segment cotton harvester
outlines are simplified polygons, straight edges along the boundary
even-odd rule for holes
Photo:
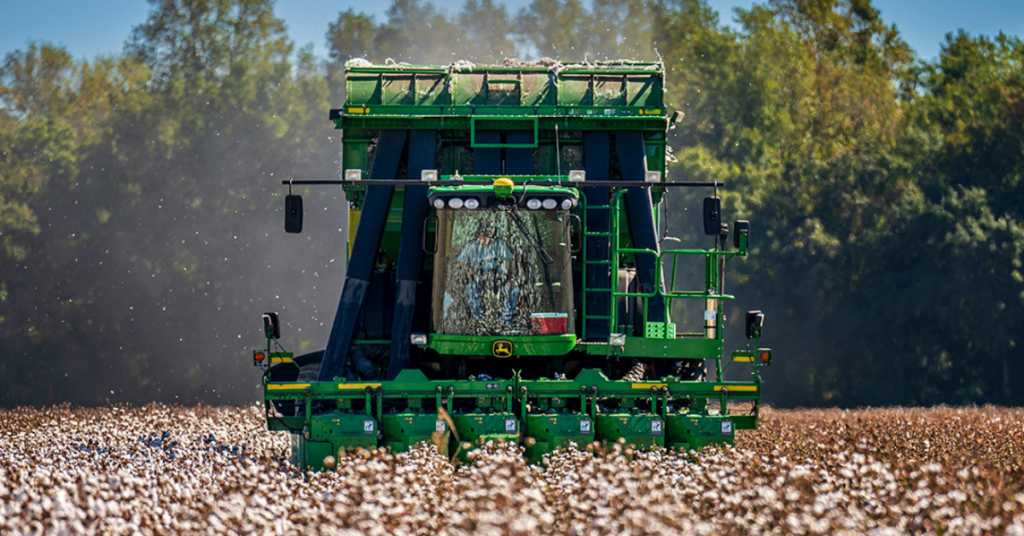
[[[350,64],[346,70],[346,105],[329,113],[343,140],[341,180],[285,180],[285,184],[340,184],[349,202],[348,265],[340,302],[325,350],[297,357],[283,350],[277,313],[264,314],[265,348],[254,350],[254,364],[263,368],[267,428],[291,433],[293,464],[319,470],[340,450],[385,447],[399,453],[420,442],[430,442],[454,458],[491,440],[521,444],[531,462],[556,449],[622,440],[638,449],[688,450],[733,441],[737,430],[756,428],[760,398],[760,367],[771,364],[771,350],[757,347],[764,315],[754,310],[746,315],[747,344],[723,362],[723,311],[725,262],[748,253],[749,223],[724,224],[718,196],[703,198],[703,229],[711,249],[663,249],[667,192],[684,188],[718,189],[723,183],[666,181],[666,137],[675,117],[663,105],[664,68],[660,63],[610,62],[584,65],[426,66]],[[286,231],[302,231],[302,198],[286,197]],[[724,381],[723,371],[736,363],[745,381]],[[679,269],[689,261],[698,275],[685,279]],[[704,377],[713,363],[714,379]]]

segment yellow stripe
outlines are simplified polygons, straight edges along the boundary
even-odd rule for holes
[[[293,363],[293,359],[289,357],[272,357],[271,359],[271,363]]]
[[[289,383],[285,384],[267,384],[267,390],[291,390],[304,389],[310,387],[310,383]]]
[[[349,108],[348,108],[347,112],[351,114],[358,114],[367,113],[368,111],[369,110],[359,107],[351,107]]]
[[[348,224],[349,233],[348,242],[348,256],[346,261],[351,258],[351,252],[361,215],[361,210],[355,209],[349,209]]]
[[[734,363],[735,362],[754,362],[754,357],[752,356],[737,356],[733,358]]]
[[[730,391],[751,391],[756,392],[759,388],[755,385],[716,385],[714,388],[715,391],[721,391],[723,387],[728,389]]]
[[[338,389],[345,390],[365,389],[366,387],[376,388],[381,386],[381,383],[342,383],[338,385]]]
[[[668,385],[665,383],[633,383],[631,388],[638,389],[645,389],[666,387]]]

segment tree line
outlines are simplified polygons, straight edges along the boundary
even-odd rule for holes
[[[784,406],[1024,402],[1020,325],[1024,325],[1024,180],[1024,65],[1020,38],[949,33],[935,61],[920,60],[870,0],[772,0],[736,13],[740,28],[732,30],[704,0],[538,0],[514,13],[490,0],[469,0],[453,13],[421,0],[394,0],[382,21],[351,9],[326,22],[327,59],[289,41],[271,0],[150,0],[150,15],[129,34],[121,54],[77,59],[59,45],[39,41],[5,54],[0,73],[0,405],[121,401],[241,403],[253,400],[259,380],[246,351],[260,341],[259,313],[281,310],[292,351],[315,350],[325,344],[341,284],[345,237],[341,192],[302,189],[307,197],[307,233],[285,239],[280,228],[284,178],[337,176],[339,145],[325,112],[343,102],[343,64],[352,58],[430,64],[549,57],[568,62],[624,58],[665,62],[668,104],[686,114],[671,136],[673,179],[727,181],[724,203],[729,215],[753,221],[751,258],[731,265],[733,302],[726,311],[733,324],[751,307],[766,311],[765,334],[777,358],[766,374],[766,400]],[[697,241],[691,211],[672,212],[674,234]],[[700,201],[685,195],[673,206]]]

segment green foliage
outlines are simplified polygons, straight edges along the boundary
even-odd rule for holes
[[[739,300],[725,311],[735,325],[746,308],[767,311],[766,337],[777,355],[764,391],[778,405],[1023,403],[1020,328],[1024,323],[1024,130],[1024,44],[1017,37],[949,34],[937,62],[920,62],[870,0],[771,0],[739,12],[740,30],[727,29],[705,0],[536,0],[513,14],[494,0],[470,0],[453,12],[422,0],[394,0],[382,21],[349,9],[326,26],[327,61],[291,44],[270,0],[152,0],[149,18],[133,30],[122,55],[76,60],[63,47],[41,42],[6,54],[0,69],[0,336],[9,359],[0,362],[5,404],[104,400],[243,401],[253,394],[244,352],[259,333],[252,316],[266,309],[281,310],[300,351],[321,348],[329,328],[344,258],[338,192],[306,192],[310,232],[297,241],[280,240],[280,179],[333,175],[338,149],[324,113],[344,101],[340,74],[349,59],[443,64],[552,57],[565,61],[627,59],[664,61],[668,72],[667,103],[686,114],[671,136],[671,179],[727,180],[726,208],[753,223],[751,258],[729,266]],[[671,234],[694,246],[708,245],[698,229],[700,192],[672,192]],[[295,281],[298,292],[270,300],[283,280]]]
[[[270,2],[155,2],[148,21],[136,29],[123,57],[76,63],[61,49],[47,44],[8,54],[2,75],[3,116],[0,199],[25,210],[3,210],[4,249],[18,261],[2,280],[12,292],[0,306],[0,315],[21,320],[0,325],[12,361],[6,365],[7,401],[26,402],[62,399],[94,403],[104,400],[216,400],[219,392],[246,392],[241,381],[243,360],[223,361],[222,355],[239,355],[246,346],[238,335],[251,331],[237,311],[251,309],[250,299],[268,283],[257,274],[249,278],[254,266],[267,265],[268,248],[255,247],[277,228],[278,218],[253,218],[253,214],[273,214],[280,177],[328,174],[335,157],[321,124],[328,101],[324,69],[307,49],[294,54],[281,21],[273,16]]]
[[[459,13],[451,18],[431,4],[417,0],[395,0],[387,11],[388,21],[377,25],[371,17],[348,10],[340,13],[337,20],[328,25],[327,41],[332,72],[340,72],[345,62],[354,58],[363,58],[380,63],[388,61],[446,65],[459,60],[478,62],[500,62],[507,57],[515,57],[517,47],[511,36],[512,23],[503,6],[496,6],[492,0],[468,0]]]
[[[372,17],[349,10],[340,13],[336,21],[329,23],[327,33],[328,46],[330,60],[337,64],[342,64],[349,59],[370,56],[373,49],[374,42],[379,30]]]

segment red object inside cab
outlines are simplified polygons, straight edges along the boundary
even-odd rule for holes
[[[567,313],[535,313],[531,315],[532,330],[535,335],[554,335],[567,333],[567,325],[568,317]]]

